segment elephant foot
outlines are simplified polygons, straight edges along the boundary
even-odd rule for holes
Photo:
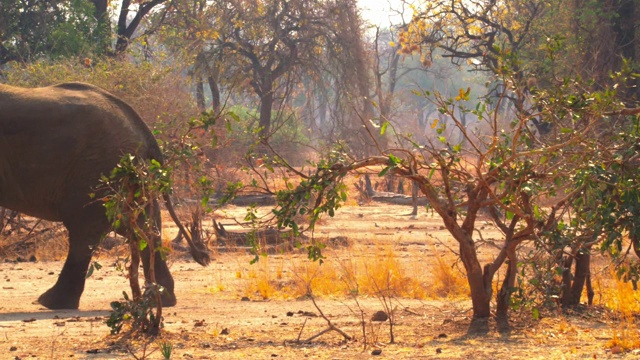
[[[75,298],[69,295],[68,293],[64,294],[57,291],[56,292],[55,287],[48,290],[39,297],[37,301],[40,304],[49,309],[55,310],[58,309],[78,309],[80,297]]]
[[[161,297],[162,307],[172,307],[176,305],[177,304],[177,300],[174,294],[169,292],[165,290],[161,293]]]

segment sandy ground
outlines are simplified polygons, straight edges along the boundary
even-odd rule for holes
[[[329,332],[308,343],[300,342],[327,328],[328,324],[310,299],[278,296],[266,300],[257,293],[248,291],[248,276],[257,265],[249,265],[250,255],[234,252],[218,253],[213,264],[206,268],[200,267],[183,254],[172,254],[170,260],[171,270],[176,282],[177,306],[165,309],[163,337],[154,340],[136,339],[110,334],[105,322],[111,301],[122,299],[122,290],[128,290],[128,281],[113,264],[115,258],[112,253],[104,252],[96,259],[104,266],[88,280],[79,310],[50,311],[35,303],[36,298],[54,283],[63,261],[12,262],[7,259],[0,264],[0,359],[131,359],[136,358],[163,359],[158,347],[162,341],[173,344],[172,359],[210,359],[271,358],[294,359],[308,358],[325,359],[487,359],[638,358],[640,353],[616,354],[605,346],[612,337],[611,325],[595,307],[573,315],[564,315],[523,323],[515,322],[511,332],[499,332],[491,322],[489,332],[482,336],[467,334],[471,304],[465,300],[430,300],[396,299],[393,304],[395,317],[393,332],[396,340],[390,344],[389,321],[378,323],[370,320],[373,313],[384,308],[376,297],[358,297],[358,304],[346,296],[325,296],[316,303],[332,324],[354,338],[346,341],[338,332]],[[379,205],[340,208],[335,218],[324,221],[317,230],[316,236],[346,236],[355,244],[346,249],[328,250],[326,257],[365,256],[379,246],[392,246],[397,256],[415,268],[416,276],[428,270],[430,263],[448,247],[456,248],[437,217],[422,212],[417,220],[408,217],[408,207]],[[287,265],[304,261],[305,254],[280,254],[268,256],[269,266],[278,267],[286,273],[297,269]],[[499,239],[499,233],[485,228],[488,241]],[[229,208],[227,216],[240,216],[244,210],[240,208]],[[491,258],[492,250],[482,250],[480,255],[486,260]],[[366,330],[363,337],[361,316],[365,318]],[[173,231],[167,223],[167,237]]]

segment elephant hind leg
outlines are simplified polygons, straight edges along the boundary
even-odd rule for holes
[[[161,244],[159,237],[156,242],[156,252],[154,258],[154,271],[156,283],[164,288],[164,290],[161,294],[161,300],[164,307],[176,306],[177,302],[174,290],[174,281],[166,263],[157,249]],[[146,247],[142,252],[142,258],[145,280],[149,283],[151,282],[150,275],[150,254],[149,247]]]
[[[38,299],[39,303],[49,309],[77,309],[79,306],[79,301],[84,289],[86,274],[91,260],[93,248],[99,241],[100,235],[95,233],[93,228],[90,234],[85,231],[69,228],[69,248],[68,255],[57,281],[54,286],[41,295]]]
[[[154,262],[154,272],[156,283],[165,289],[161,294],[161,300],[164,307],[176,306],[177,302],[174,290],[174,281],[166,262],[161,253],[158,249],[162,246],[161,235],[161,216],[158,202],[154,200],[153,207],[147,208],[147,214],[152,213],[153,219],[153,224],[154,232],[153,241],[155,245]],[[144,272],[144,276],[147,284],[151,283],[151,274],[150,270],[151,258],[151,253],[149,245],[142,250],[141,257]],[[125,234],[131,242],[132,237]],[[144,220],[140,218],[140,223]]]

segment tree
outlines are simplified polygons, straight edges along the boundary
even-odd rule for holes
[[[105,34],[98,27],[92,15],[92,7],[90,3],[84,0],[57,0],[53,1],[43,0],[26,1],[18,0],[8,0],[0,2],[0,66],[10,61],[28,62],[46,56],[54,58],[64,56],[84,55],[100,49],[100,45],[106,42]]]
[[[311,176],[299,173],[303,180],[296,188],[279,193],[279,209],[275,212],[279,219],[279,225],[298,229],[292,217],[297,214],[311,214],[311,227],[319,216],[326,213],[331,216],[345,198],[341,181],[347,173],[381,165],[380,176],[390,173],[407,178],[416,183],[459,246],[459,255],[470,285],[474,320],[490,317],[494,275],[507,262],[507,273],[496,297],[498,317],[506,320],[516,282],[520,261],[517,250],[525,241],[562,255],[566,246],[572,247],[570,261],[560,265],[570,267],[572,261],[577,259],[576,275],[563,291],[563,298],[581,291],[588,276],[590,239],[574,235],[585,234],[594,221],[568,224],[565,219],[587,191],[594,189],[583,182],[576,182],[577,174],[588,171],[599,157],[603,147],[612,148],[596,136],[600,123],[611,120],[609,110],[618,107],[616,93],[609,88],[601,92],[585,93],[581,82],[568,79],[559,85],[530,95],[525,84],[518,82],[519,71],[503,66],[501,82],[510,85],[498,98],[497,108],[481,102],[471,109],[463,104],[471,98],[470,89],[460,89],[455,99],[438,93],[424,90],[423,95],[451,120],[448,124],[433,120],[432,128],[438,135],[424,146],[415,142],[411,136],[401,137],[406,148],[382,150],[379,155],[352,161],[347,155],[333,154],[318,164],[317,172]],[[481,212],[485,212],[504,234],[504,240],[495,259],[483,266],[477,257],[477,249],[483,241],[482,232],[475,224]],[[537,111],[534,115],[517,111],[513,117],[505,117],[498,109],[507,94],[523,104],[526,96]],[[541,138],[530,127],[533,115],[559,130]],[[469,127],[460,118],[459,113],[471,113],[479,118],[478,126]],[[463,139],[447,136],[446,128],[452,126],[461,132]],[[505,64],[518,63],[513,54],[502,53],[507,59],[497,61]],[[310,246],[310,257],[321,257],[318,247]],[[312,205],[308,204],[308,198],[316,199]],[[600,233],[596,232],[593,236],[599,240]],[[391,125],[383,124],[382,131]]]
[[[153,10],[164,4],[167,0],[153,0],[149,1],[133,0],[122,0],[117,20],[115,35],[115,49],[108,49],[109,53],[116,55],[124,53],[128,47],[136,32],[140,27],[144,18],[148,16]],[[109,0],[90,0],[94,5],[95,17],[98,21],[97,28],[106,29],[110,35],[112,33],[110,17],[108,12]],[[132,9],[135,4],[136,6],[135,10]]]
[[[135,34],[141,27],[143,19],[165,2],[165,0],[154,0],[146,2],[123,0],[120,7],[116,29],[112,32],[110,14],[107,0],[7,0],[0,3],[0,65],[13,61],[27,62],[43,57],[73,56],[118,55],[125,52]],[[112,48],[111,36],[115,34],[115,47]]]
[[[356,114],[368,119],[374,118],[373,107],[370,100],[369,66],[364,47],[355,1],[349,0],[331,1],[233,1],[222,3],[193,3],[186,1],[171,2],[163,19],[183,30],[165,27],[165,39],[180,44],[179,37],[186,33],[188,46],[196,52],[186,57],[192,65],[198,101],[203,105],[205,93],[200,85],[207,78],[214,107],[218,106],[220,98],[232,96],[246,103],[247,95],[260,98],[255,131],[260,139],[267,140],[288,120],[283,116],[302,104],[319,103],[325,110],[318,117],[325,117],[328,112],[337,124],[343,117],[346,121],[335,128],[343,134],[342,139],[353,140],[354,148],[359,146],[353,133],[362,134],[363,122]],[[358,101],[356,112],[351,107],[352,100]],[[306,116],[314,116],[314,111],[310,108]],[[367,119],[366,124],[371,132],[372,126]],[[319,95],[310,89],[321,89]],[[308,124],[315,125],[310,118]]]

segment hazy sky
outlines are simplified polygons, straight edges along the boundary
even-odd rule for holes
[[[362,14],[365,20],[369,21],[375,25],[388,26],[391,21],[396,24],[401,22],[401,18],[397,15],[403,8],[401,0],[358,0],[359,5],[362,10]],[[405,19],[409,21],[413,12],[406,5],[404,7]]]

